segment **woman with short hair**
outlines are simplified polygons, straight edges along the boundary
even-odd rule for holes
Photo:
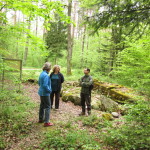
[[[44,121],[44,127],[52,126],[53,124],[49,122],[50,118],[50,111],[51,107],[50,94],[52,91],[51,87],[51,83],[50,79],[48,75],[51,69],[51,64],[48,62],[46,62],[43,67],[43,72],[40,74],[38,82],[39,86],[38,94],[39,94],[41,102],[40,101],[39,117],[39,123],[43,123]]]
[[[62,84],[64,81],[64,77],[62,73],[60,73],[60,67],[59,65],[55,65],[53,68],[53,72],[50,74],[51,82],[52,92],[50,96],[51,100],[51,109],[53,106],[53,102],[54,96],[55,94],[55,109],[58,110],[59,108],[60,91],[61,91]]]

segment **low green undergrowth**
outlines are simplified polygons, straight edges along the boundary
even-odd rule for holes
[[[150,106],[150,102],[148,101],[138,101],[137,104],[131,106],[131,104],[130,103],[130,108],[128,112],[128,115],[125,116],[125,121],[123,125],[118,128],[119,127],[114,127],[110,129],[107,130],[107,133],[104,133],[103,136],[101,136],[105,144],[111,145],[114,147],[119,148],[122,150],[148,150],[150,146]]]
[[[9,143],[10,145],[12,141],[17,141],[17,138],[20,138],[28,133],[32,127],[32,123],[27,121],[27,116],[28,118],[29,114],[28,110],[34,107],[34,104],[30,102],[28,98],[24,96],[23,95],[22,93],[18,93],[14,90],[9,90],[11,91],[6,90],[2,90],[0,96],[0,117],[1,115],[0,121],[0,125],[2,130],[0,130],[1,137],[0,142],[0,149],[4,149],[5,147],[9,147]]]
[[[29,79],[31,79],[38,80],[39,76],[42,71],[42,69],[40,70],[41,69],[37,70],[39,69],[35,70],[23,70],[22,73],[22,81],[24,81],[24,82],[28,80]]]
[[[93,114],[87,117],[81,117],[77,119],[81,121],[82,121],[83,126],[87,126],[92,127],[97,129],[101,129],[110,126],[108,127],[112,127],[112,122],[106,120],[101,117],[99,117],[96,115]]]
[[[84,130],[82,130],[75,128],[68,128],[67,130],[59,127],[54,130],[55,129],[47,131],[45,134],[46,137],[41,144],[41,149],[50,150],[48,149],[67,150],[84,150],[82,149],[89,150],[99,150],[100,148],[100,147],[99,143],[94,139],[97,138],[93,136],[88,134],[88,131]]]

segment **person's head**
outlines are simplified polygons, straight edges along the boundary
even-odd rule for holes
[[[90,73],[90,69],[89,68],[85,68],[84,70],[84,74],[87,75]]]
[[[47,62],[43,65],[43,69],[42,67],[43,71],[44,71],[44,70],[48,72],[51,70],[51,64],[48,62]]]
[[[53,69],[53,73],[57,73],[60,72],[60,66],[58,65],[54,65]]]

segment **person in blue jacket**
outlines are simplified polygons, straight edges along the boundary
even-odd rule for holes
[[[50,94],[52,92],[51,85],[51,81],[48,75],[51,69],[51,64],[48,62],[46,62],[43,67],[43,72],[40,74],[38,82],[39,86],[38,94],[39,94],[41,102],[40,101],[39,117],[39,123],[43,123],[44,121],[44,127],[52,126],[53,124],[49,122],[50,118],[50,111],[51,107]]]

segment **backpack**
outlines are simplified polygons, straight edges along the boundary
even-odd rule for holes
[[[89,87],[90,92],[92,90],[93,90],[94,87],[93,82]]]

